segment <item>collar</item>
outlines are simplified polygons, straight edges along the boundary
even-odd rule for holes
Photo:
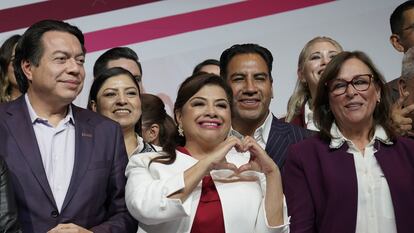
[[[331,140],[329,147],[332,149],[337,149],[341,147],[345,142],[350,143],[352,143],[352,141],[343,136],[343,135],[340,131],[335,122],[333,122],[331,128],[330,132],[333,138]],[[382,126],[380,125],[376,125],[374,135],[369,144],[373,143],[376,139],[387,145],[392,145],[393,143],[389,138],[386,132]]]
[[[255,140],[259,139],[261,138],[264,142],[265,145],[267,142],[271,127],[273,118],[273,113],[272,115],[270,111],[269,112],[265,120],[262,125],[258,127],[255,131],[253,136]],[[244,137],[245,136],[232,128],[231,129],[229,133],[229,136],[234,136],[240,139],[243,139]]]
[[[307,129],[316,131],[320,131],[319,130],[316,126],[313,119],[314,119],[313,116],[314,115],[313,112],[310,107],[310,103],[309,100],[307,100],[304,106],[304,118],[305,124]]]
[[[28,97],[28,96],[27,92],[24,96],[25,100],[28,110],[31,122],[33,124],[37,122],[49,123],[48,122],[48,120],[43,118],[39,117],[33,108]],[[68,105],[68,110],[67,114],[63,120],[62,119],[63,124],[65,124],[69,122],[73,124],[75,123],[75,121],[73,115],[72,106],[70,105]]]
[[[137,144],[138,144],[134,151],[133,151],[131,155],[137,154],[141,152],[144,148],[144,142],[142,137],[141,137],[137,134],[135,134],[137,139]]]

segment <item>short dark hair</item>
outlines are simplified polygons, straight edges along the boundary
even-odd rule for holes
[[[21,67],[21,63],[24,61],[30,61],[31,64],[38,66],[41,58],[43,56],[44,50],[43,41],[42,43],[43,34],[47,32],[52,31],[66,32],[75,36],[79,41],[82,47],[83,52],[86,53],[86,50],[84,46],[84,36],[80,29],[68,23],[61,21],[47,19],[49,20],[43,20],[36,23],[29,27],[24,33],[20,39],[16,47],[15,52],[15,57],[14,68],[15,72],[16,80],[22,93],[26,92],[29,86],[29,82]]]
[[[97,97],[99,91],[107,80],[115,76],[122,75],[127,75],[133,82],[136,86],[140,95],[141,95],[141,91],[138,83],[134,76],[127,70],[120,67],[112,67],[114,68],[107,69],[102,72],[93,82],[90,89],[88,101],[89,101],[87,108],[92,111],[92,106],[89,102],[93,101],[98,104]],[[141,135],[141,120],[142,116],[140,118],[135,126],[135,132]]]
[[[201,71],[201,70],[204,66],[211,65],[215,65],[219,67],[220,67],[220,62],[218,60],[214,59],[208,59],[206,60],[205,60],[195,66],[193,70],[193,75]]]
[[[401,35],[401,34],[403,30],[404,16],[403,17],[404,12],[413,8],[414,8],[414,0],[409,0],[399,5],[393,12],[390,17],[390,21],[391,31],[393,34]]]
[[[390,108],[391,102],[390,98],[384,77],[374,65],[370,58],[364,53],[360,51],[348,52],[350,51],[344,51],[335,56],[328,64],[322,75],[318,84],[316,97],[314,101],[314,120],[316,125],[320,130],[320,137],[328,141],[333,138],[330,132],[332,124],[335,119],[330,107],[329,98],[329,90],[328,83],[332,80],[336,79],[344,63],[349,59],[356,58],[368,66],[373,75],[373,82],[378,85],[381,91],[381,100],[375,108],[373,115],[374,124],[371,129],[374,129],[375,125],[381,125],[384,129],[390,139],[395,139],[395,133],[391,125],[390,119]]]
[[[94,65],[93,70],[93,75],[95,78],[99,76],[99,74],[108,68],[108,63],[111,61],[123,58],[128,59],[134,61],[137,65],[140,71],[140,72],[142,76],[142,69],[138,56],[135,51],[128,47],[116,47],[111,49],[110,49],[105,52],[100,56],[99,56]]]
[[[228,72],[227,69],[231,59],[235,56],[241,54],[257,54],[261,56],[264,60],[267,65],[269,76],[271,81],[273,81],[271,73],[272,69],[273,57],[271,53],[268,49],[261,46],[257,44],[253,44],[249,43],[251,44],[236,44],[227,49],[221,54],[220,61],[220,72],[221,76],[225,79],[227,79]]]
[[[188,102],[190,98],[196,94],[199,90],[208,85],[212,85],[221,87],[225,91],[227,99],[229,103],[229,107],[232,108],[232,100],[233,96],[231,88],[227,84],[224,79],[217,75],[203,72],[199,72],[189,77],[181,84],[179,88],[174,106],[174,115],[175,121],[177,121],[175,112],[181,112],[184,105]],[[179,146],[184,146],[186,141],[185,137],[177,134],[176,135],[175,145],[171,147],[172,148],[163,148],[163,151],[167,154],[160,156],[156,157],[151,160],[151,162],[159,162],[165,164],[170,164],[174,162],[176,158],[175,147],[178,143]]]

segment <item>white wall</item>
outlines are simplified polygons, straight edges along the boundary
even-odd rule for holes
[[[196,64],[207,58],[218,58],[223,50],[236,43],[257,43],[267,48],[272,52],[275,59],[273,72],[274,82],[274,98],[271,105],[271,109],[276,115],[281,116],[286,112],[286,104],[293,90],[296,80],[297,59],[300,51],[306,42],[312,38],[319,35],[329,36],[339,41],[345,50],[361,50],[367,53],[382,72],[388,81],[399,76],[402,55],[396,52],[389,42],[390,31],[389,17],[394,8],[405,1],[399,0],[340,0],[320,5],[212,28],[177,35],[136,44],[127,45],[137,52],[143,65],[144,75],[143,80],[146,91],[152,93],[166,93],[174,100],[179,83],[189,75]],[[103,28],[151,19],[164,15],[171,15],[202,8],[230,3],[236,1],[209,1],[195,0],[191,1],[169,0],[92,16],[67,20],[81,28],[84,32],[88,32]],[[92,67],[95,60],[104,51],[97,51],[87,55],[86,69],[87,73],[84,90],[75,102],[81,106],[85,106],[92,79]],[[18,30],[0,34],[0,38],[5,38],[11,34],[23,31]]]

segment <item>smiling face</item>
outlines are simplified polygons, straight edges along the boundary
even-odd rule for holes
[[[84,63],[85,57],[79,40],[73,35],[67,32],[53,31],[48,31],[43,34],[41,41],[43,48],[43,53],[37,66],[28,61],[22,61],[22,69],[30,82],[28,91],[29,97],[35,96],[42,101],[46,101],[55,106],[64,106],[70,104],[76,97],[82,89],[85,76]]]
[[[141,103],[138,88],[129,76],[125,74],[121,74],[107,79],[99,90],[97,96],[97,101],[92,103],[92,110],[97,112],[119,123],[123,130],[128,129],[134,129],[134,128],[141,116]]]
[[[127,70],[134,76],[138,83],[141,91],[142,90],[143,91],[142,79],[142,75],[139,68],[137,63],[133,60],[124,58],[120,58],[118,59],[109,61],[107,65],[107,68],[119,67],[123,68]]]
[[[178,123],[182,126],[186,140],[186,145],[190,143],[201,145],[210,144],[212,147],[224,141],[228,134],[231,124],[231,114],[229,102],[225,91],[220,86],[214,85],[206,85],[190,98],[184,105],[181,110],[176,112],[176,118]]]
[[[336,121],[340,129],[348,129],[354,127],[365,127],[369,130],[373,123],[373,113],[377,103],[380,99],[381,94],[380,89],[376,83],[375,85],[375,77],[371,79],[371,83],[368,89],[364,91],[357,91],[350,83],[347,87],[346,91],[341,95],[335,95],[332,93],[329,94],[329,104]],[[337,76],[329,85],[329,89],[331,89],[331,85],[334,85],[335,79],[341,79],[345,81],[350,81],[355,77],[362,74],[372,74],[372,72],[367,65],[357,58],[351,58],[344,62]]]
[[[250,122],[254,122],[254,124],[259,125],[263,123],[268,115],[270,102],[272,97],[272,83],[266,62],[260,55],[251,53],[253,54],[240,54],[233,57],[228,64],[227,69],[228,76],[226,79],[233,92],[233,118],[238,121]]]
[[[316,91],[318,83],[322,73],[325,69],[326,66],[333,57],[338,54],[341,50],[328,41],[317,41],[308,47],[305,56],[305,60],[301,68],[298,72],[299,78],[301,82],[305,82],[308,86],[313,99],[316,95]]]

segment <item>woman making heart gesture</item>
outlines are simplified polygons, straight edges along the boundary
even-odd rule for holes
[[[234,232],[243,233],[288,232],[289,228],[279,169],[262,148],[249,136],[241,140],[235,137],[228,137],[231,124],[232,91],[221,78],[213,74],[200,73],[187,78],[180,86],[174,108],[175,118],[178,124],[177,147],[164,147],[162,152],[152,152],[132,156],[126,170],[127,181],[125,198],[129,211],[139,222],[138,232],[158,233],[169,232],[191,233],[210,232]]]

